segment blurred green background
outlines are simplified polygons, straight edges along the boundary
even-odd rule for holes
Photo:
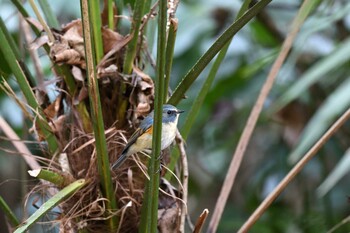
[[[350,2],[346,0],[323,0],[306,21],[294,42],[292,50],[279,74],[250,142],[225,210],[218,232],[233,232],[240,227],[255,209],[300,158],[338,117],[350,106],[350,70],[349,66],[350,50]],[[235,36],[187,140],[187,152],[190,176],[189,189],[189,209],[191,218],[194,222],[204,208],[213,209],[234,151],[251,109],[283,42],[302,1],[290,0],[275,0],[261,13]],[[256,233],[301,232],[319,233],[329,230],[350,214],[350,173],[350,125],[348,121],[308,164],[255,225],[251,231]],[[171,86],[173,90],[181,79],[199,58],[234,19],[242,3],[236,0],[181,1],[176,14],[179,24],[172,71]],[[0,130],[0,194],[21,217],[23,206],[23,196],[35,181],[26,176],[26,169],[21,157],[11,154],[12,146],[3,137]],[[13,101],[0,90],[0,114],[13,127],[23,140],[33,140],[28,133],[29,124],[23,120],[22,113]],[[0,15],[18,43],[24,48],[28,46],[21,37],[17,11],[9,0],[0,0]],[[80,8],[78,0],[69,1],[49,1],[61,25],[79,17]],[[187,94],[187,98],[180,103],[179,108],[188,112],[196,95],[209,71],[210,64]],[[46,66],[45,79],[51,79],[50,62],[43,51],[40,61]],[[0,74],[7,76],[8,70],[0,53]],[[349,220],[334,232],[350,232]],[[39,226],[29,232],[56,231],[52,228]],[[40,150],[34,145],[28,144],[34,155],[40,155]],[[13,88],[21,95],[11,74],[8,78]],[[186,112],[179,122],[180,130],[186,116]],[[0,225],[0,232],[6,232],[5,223]],[[27,2],[23,6],[31,12]],[[126,28],[131,24],[123,20]],[[28,56],[28,66],[33,69]],[[128,15],[129,11],[125,9],[123,14]],[[5,221],[0,214],[0,223]]]

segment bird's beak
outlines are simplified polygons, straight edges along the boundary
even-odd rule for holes
[[[177,110],[177,114],[179,114],[185,112],[184,110]]]

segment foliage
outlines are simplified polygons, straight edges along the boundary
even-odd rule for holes
[[[40,40],[51,31],[56,39],[69,40],[66,33],[72,28],[82,32],[76,44],[68,43],[76,51],[88,51],[82,42],[84,25],[72,19],[81,18],[79,7],[76,3],[61,1],[29,1],[41,10],[44,22],[56,29],[38,33],[42,30],[29,3],[23,5],[15,0],[0,2],[1,75],[0,113],[12,126],[30,152],[48,171],[58,174],[64,185],[58,191],[83,177],[87,182],[66,201],[50,206],[51,212],[60,211],[66,215],[65,223],[75,223],[74,227],[86,225],[85,231],[108,228],[124,232],[136,230],[130,226],[140,221],[141,205],[158,195],[158,175],[167,179],[160,179],[160,187],[169,194],[160,193],[158,208],[164,204],[184,214],[186,206],[194,224],[204,208],[209,208],[210,218],[229,164],[247,120],[249,113],[291,27],[291,22],[299,12],[302,1],[274,1],[266,7],[269,1],[252,1],[248,13],[240,17],[239,10],[251,1],[182,1],[172,17],[165,15],[165,3],[152,7],[152,1],[115,1],[116,7],[112,7],[112,1],[103,1],[107,8],[90,7],[91,21],[91,52],[72,63],[65,61],[57,62],[59,56],[53,55],[50,38],[41,50]],[[349,21],[350,3],[346,1],[309,1],[314,7],[292,43],[292,49],[281,69],[260,116],[241,165],[217,232],[236,232],[256,208],[337,119],[349,109]],[[349,123],[345,123],[304,168],[252,228],[250,232],[327,232],[350,232],[348,204],[349,186]],[[187,179],[183,159],[173,160],[169,166],[179,179],[163,168],[159,174],[152,173],[153,192],[143,199],[146,179],[140,168],[147,170],[147,159],[141,154],[129,160],[117,171],[109,171],[107,162],[113,162],[140,121],[153,107],[158,118],[159,106],[168,98],[181,109],[186,110],[185,117],[180,118],[179,128],[186,138],[189,177],[188,200],[185,206],[178,200],[187,188],[178,184]],[[16,182],[4,180],[14,178],[22,180],[15,185],[27,187],[24,165],[20,165],[21,178],[7,168],[19,166],[20,156],[13,160],[11,141],[0,123],[0,184],[0,195],[6,208],[21,209],[22,205],[14,203],[9,193],[18,193],[7,188]],[[34,194],[44,194],[43,203],[53,193],[41,182],[31,186]],[[182,141],[178,138],[178,146],[174,146],[173,152],[166,151],[162,164],[168,165],[169,154],[180,156]],[[167,36],[163,19],[171,17],[177,21],[171,21],[175,29]],[[71,208],[78,209],[85,205],[90,216],[66,211]],[[71,171],[65,170],[61,161],[65,153],[71,166]],[[157,208],[151,212],[142,211],[147,218],[153,213],[153,221],[159,213]],[[159,161],[153,156],[151,170],[157,170]],[[58,220],[47,213],[40,221]],[[110,17],[115,13],[133,18],[134,24],[124,17]],[[94,69],[85,69],[89,54]],[[166,218],[162,218],[155,223],[166,225]],[[167,96],[168,86],[173,91],[174,95]],[[108,189],[108,185],[113,185],[114,195]],[[118,70],[109,73],[115,63]],[[299,15],[296,20],[302,20],[307,15]],[[25,19],[16,17],[18,10]],[[26,199],[23,193],[15,199]],[[229,46],[223,46],[235,36]],[[144,218],[146,226],[151,219]],[[159,6],[164,12],[157,14]],[[38,139],[40,143],[27,143]],[[167,184],[166,180],[171,180],[172,185]],[[168,79],[162,80],[164,73]],[[18,219],[25,220],[21,214]],[[190,231],[186,223],[186,232]],[[174,53],[172,45],[175,40]]]

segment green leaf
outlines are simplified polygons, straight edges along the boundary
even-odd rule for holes
[[[295,99],[299,97],[306,92],[309,87],[313,84],[319,81],[323,78],[329,77],[327,74],[345,64],[350,58],[350,39],[348,39],[338,46],[338,48],[329,55],[325,57],[321,60],[315,64],[304,73],[290,88],[288,88],[280,98],[278,98],[273,106],[271,111],[275,112],[282,108]]]
[[[52,171],[44,169],[35,169],[33,170],[29,170],[28,172],[30,176],[48,181],[54,184],[58,187],[61,187],[68,183],[64,176],[62,176],[62,175]]]
[[[321,106],[308,123],[303,132],[295,149],[289,157],[289,161],[294,164],[298,161],[301,157],[323,134],[329,127],[337,117],[338,117],[346,110],[350,107],[350,78],[348,78],[327,98],[322,106]]]
[[[37,117],[37,122],[41,131],[42,135],[48,143],[49,149],[52,155],[56,152],[59,147],[58,143],[55,136],[51,131],[50,127],[44,116],[43,112],[38,103],[30,85],[28,81],[28,75],[31,75],[27,71],[28,69],[24,63],[19,60],[19,57],[13,44],[8,40],[9,36],[7,29],[3,25],[2,19],[0,18],[1,23],[0,24],[0,49],[3,54],[7,54],[4,58],[10,67],[12,72],[16,78],[21,90],[23,93],[29,105],[32,109],[34,113]]]
[[[169,28],[169,32],[167,40],[166,51],[166,56],[165,75],[165,83],[164,87],[165,93],[164,98],[164,102],[166,102],[168,98],[168,91],[170,80],[172,66],[173,60],[174,50],[176,38],[178,24],[177,20],[171,19]]]
[[[131,33],[133,37],[129,43],[128,45],[124,63],[123,72],[126,74],[131,74],[135,57],[136,56],[137,48],[139,37],[139,31],[141,23],[142,18],[142,14],[144,10],[145,2],[145,0],[136,0],[135,3],[132,22],[133,22],[132,27]]]
[[[190,88],[192,84],[203,70],[220,50],[224,47],[229,40],[231,40],[234,35],[245,25],[257,14],[269,3],[272,1],[270,0],[262,0],[257,3],[251,8],[241,17],[229,26],[226,30],[214,43],[197,62],[189,71],[181,81],[170,98],[168,103],[175,105],[177,105],[183,97],[188,89]]]
[[[318,196],[322,197],[328,193],[339,181],[342,178],[350,172],[350,149],[348,149],[345,153],[341,160],[340,160],[336,166],[332,171],[317,189],[316,191]]]
[[[88,88],[91,111],[91,117],[94,134],[96,150],[96,156],[102,192],[108,202],[106,202],[106,212],[105,212],[110,231],[116,231],[118,224],[118,220],[115,215],[111,216],[109,211],[116,211],[117,207],[116,199],[114,193],[112,181],[107,147],[104,126],[98,82],[96,71],[96,57],[93,49],[93,45],[96,44],[95,38],[92,30],[94,22],[91,14],[90,16],[92,4],[87,0],[81,0],[81,11],[83,26],[84,45],[86,57],[86,74],[88,82]]]
[[[221,64],[225,57],[230,44],[233,38],[231,38],[220,51],[208,75],[203,84],[203,85],[194,101],[194,102],[188,114],[184,124],[182,128],[181,129],[181,133],[184,139],[185,140],[186,140],[194,122],[198,114],[206,96],[209,91],[212,84],[216,76],[218,70]],[[252,0],[245,0],[238,14],[237,13],[237,18],[240,18],[243,14],[248,8],[251,1]]]
[[[89,11],[92,28],[93,38],[94,44],[93,46],[95,54],[96,64],[102,59],[103,55],[103,48],[102,33],[101,35],[102,29],[101,15],[100,8],[100,1],[90,0],[88,1],[89,5]]]
[[[141,221],[139,229],[139,232],[146,233],[150,233],[157,232],[158,220],[158,205],[160,172],[158,171],[160,166],[161,141],[162,123],[162,113],[164,94],[165,93],[164,86],[164,82],[166,58],[166,43],[167,5],[167,1],[160,1],[159,4],[157,46],[157,67],[156,71],[155,94],[154,120],[152,140],[152,155],[149,163],[148,172],[150,179],[147,183],[145,189],[144,202],[143,200],[141,215]]]
[[[53,12],[51,7],[47,0],[39,0],[39,3],[42,10],[44,14],[48,24],[48,26],[56,28],[59,28],[59,24],[57,19],[54,13]]]
[[[33,214],[25,221],[23,225],[16,229],[15,233],[23,233],[27,231],[35,222],[39,221],[41,217],[51,210],[52,208],[56,207],[59,203],[63,202],[66,198],[70,196],[76,191],[83,187],[85,184],[85,179],[81,179],[74,182],[67,186],[56,194],[46,202]]]
[[[5,215],[6,215],[7,219],[8,219],[12,226],[18,226],[20,223],[16,216],[12,211],[3,198],[0,195],[0,207]]]

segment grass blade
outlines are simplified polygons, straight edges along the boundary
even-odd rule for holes
[[[174,50],[176,37],[177,31],[178,23],[176,19],[170,19],[169,35],[168,36],[166,48],[166,56],[165,75],[165,83],[164,87],[165,93],[164,98],[164,102],[166,102],[168,98],[168,90],[170,81],[171,71],[172,67]]]
[[[33,10],[40,23],[44,29],[44,30],[47,34],[49,39],[49,41],[53,43],[55,40],[53,35],[50,29],[46,23],[46,22],[41,15],[38,8],[37,7],[34,1],[35,0],[29,0],[29,3]]]
[[[348,149],[345,153],[341,160],[340,160],[336,166],[332,171],[317,189],[316,191],[318,196],[322,197],[328,193],[338,182],[338,181],[350,172],[350,149]]]
[[[313,8],[316,1],[307,0],[302,3],[301,8],[293,21],[291,29],[283,43],[281,50],[272,67],[264,84],[261,89],[258,97],[251,111],[241,136],[237,145],[222,187],[215,207],[213,215],[209,224],[208,233],[216,232],[217,228],[230,193],[247,147],[260,114],[264,103],[271,89],[279,71],[289,52],[300,28],[306,18]],[[241,228],[239,231],[240,233],[247,232],[256,219],[251,217]]]
[[[14,225],[14,227],[19,225],[20,223],[16,216],[12,211],[5,201],[2,197],[1,195],[0,198],[0,210],[1,208],[3,212],[11,224],[13,227]]]
[[[294,167],[290,171],[283,179],[274,189],[264,200],[239,230],[238,233],[246,233],[249,229],[259,218],[273,202],[286,187],[295,177],[303,168],[314,156],[321,148],[338,130],[342,126],[347,122],[350,117],[350,108],[341,116],[313,146]]]
[[[159,5],[157,51],[157,60],[156,79],[155,86],[156,84],[155,100],[154,119],[152,145],[152,156],[149,165],[148,172],[150,179],[146,186],[146,188],[142,208],[140,228],[140,232],[149,233],[157,232],[158,218],[158,206],[159,184],[159,180],[160,174],[158,170],[160,166],[160,160],[159,158],[161,150],[162,113],[162,109],[164,94],[164,83],[165,65],[166,59],[165,57],[166,41],[167,6],[167,1],[160,1]]]
[[[114,30],[114,5],[113,0],[108,0],[108,4],[107,2],[108,6],[107,6],[108,8],[108,27],[112,30]]]
[[[303,132],[296,147],[289,157],[289,161],[292,163],[296,163],[300,158],[315,142],[327,129],[334,119],[338,117],[345,111],[350,107],[350,78],[348,78],[327,98],[308,123]]]
[[[25,232],[36,222],[45,214],[75,192],[81,188],[85,185],[85,181],[84,179],[80,179],[70,184],[60,191],[46,202],[33,214],[25,221],[23,225],[16,229],[15,233],[23,233]]]
[[[296,83],[295,83],[289,88],[284,93],[281,97],[277,99],[271,110],[271,111],[275,112],[282,108],[295,99],[299,97],[313,84],[319,81],[323,78],[326,78],[326,74],[338,68],[346,63],[350,58],[350,39],[348,39],[341,44],[340,44],[336,50],[331,54],[327,56],[315,64],[306,72],[300,77]]]
[[[102,36],[101,32],[102,24],[100,14],[100,2],[98,1],[93,0],[89,0],[88,3],[89,4],[90,22],[93,22],[91,26],[92,26],[93,30],[92,29],[93,34],[94,48],[96,63],[97,65],[103,56],[103,47]]]
[[[229,40],[219,53],[207,77],[204,81],[203,85],[197,96],[193,102],[192,106],[188,113],[184,123],[181,129],[181,134],[184,140],[186,141],[193,124],[201,108],[205,98],[210,89],[211,86],[215,78],[217,72],[222,62],[225,57],[230,44],[233,38]],[[179,150],[174,150],[171,157],[171,161],[168,166],[168,167],[172,172],[176,164],[179,157]],[[246,0],[242,5],[241,9],[237,15],[237,18],[241,17],[248,8],[251,0]],[[169,180],[172,176],[169,172],[165,175]]]
[[[213,81],[222,62],[225,57],[230,44],[233,38],[231,38],[220,51],[209,73],[209,74],[205,80],[202,87],[194,101],[193,104],[181,129],[181,135],[183,136],[184,140],[186,140],[194,122],[199,112],[205,98],[207,94],[208,93]],[[248,8],[251,1],[252,0],[245,0],[238,14],[237,13],[237,18],[240,18],[243,14]]]
[[[177,105],[180,101],[186,92],[199,75],[214,57],[237,32],[245,25],[257,14],[269,3],[272,1],[270,0],[262,0],[257,3],[251,8],[241,17],[229,26],[226,30],[214,43],[197,62],[189,71],[181,81],[170,98],[168,103],[175,105]]]
[[[107,210],[111,210],[115,211],[117,208],[115,196],[113,191],[113,187],[111,178],[108,154],[107,149],[105,133],[99,92],[98,81],[96,75],[96,64],[93,47],[94,39],[92,36],[92,25],[89,24],[93,22],[90,18],[89,14],[91,5],[88,5],[88,0],[81,0],[81,5],[83,28],[85,47],[87,73],[89,97],[91,109],[91,116],[94,133],[99,173],[102,187],[102,191],[107,200],[106,206]],[[116,230],[118,223],[117,217],[113,216],[107,220],[111,231]]]
[[[139,31],[141,23],[142,15],[144,10],[145,2],[147,0],[135,0],[132,23],[132,29],[130,34],[134,36],[131,40],[128,45],[124,63],[123,72],[126,74],[131,74],[133,65],[137,50],[137,46],[139,38]]]
[[[5,59],[9,65],[20,87],[20,88],[24,95],[29,105],[33,110],[37,116],[37,122],[43,136],[47,142],[49,150],[52,155],[56,152],[59,147],[58,143],[55,136],[51,131],[50,127],[44,116],[43,112],[38,103],[33,92],[31,87],[28,82],[27,78],[22,67],[25,64],[20,65],[21,62],[16,58],[16,55],[5,35],[8,34],[7,31],[3,31],[7,28],[0,27],[0,49],[4,55],[6,53]]]
[[[56,71],[60,76],[62,76],[68,88],[69,93],[71,96],[75,96],[76,88],[76,86],[74,78],[71,73],[67,65],[57,65],[53,64]],[[79,102],[78,106],[77,104],[77,109],[81,118],[83,123],[83,127],[85,132],[91,132],[90,122],[91,122],[84,102]],[[12,3],[16,6],[18,10],[22,15],[25,18],[29,17],[29,15],[21,3],[17,0],[12,0]],[[31,24],[29,24],[36,35],[36,36],[40,37],[41,32],[34,26]],[[45,45],[43,46],[48,55],[50,52],[50,50],[49,46]],[[27,77],[31,82],[32,78],[31,77]],[[16,48],[16,46],[15,46],[11,48]],[[20,59],[19,56],[18,54],[18,59]]]
[[[0,115],[0,129],[5,136],[10,140],[13,145],[22,156],[28,166],[32,169],[40,169],[41,167],[37,161],[34,157],[29,155],[33,155],[31,153],[25,144],[20,139],[16,133],[5,120]]]
[[[55,28],[59,28],[59,24],[57,19],[50,6],[50,5],[47,0],[40,0],[38,1],[43,12],[48,23],[48,26]]]
[[[55,172],[44,169],[36,169],[32,170],[29,170],[28,172],[30,176],[48,181],[54,184],[58,187],[65,187],[63,186],[67,185],[67,181],[64,176]]]

